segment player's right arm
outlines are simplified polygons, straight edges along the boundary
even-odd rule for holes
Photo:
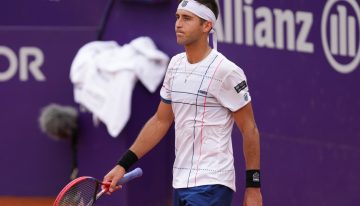
[[[172,112],[171,104],[165,103],[161,101],[158,107],[157,111],[147,122],[140,132],[138,136],[133,144],[130,149],[137,157],[139,159],[156,146],[162,139],[168,131],[174,120],[173,110]],[[123,177],[126,171],[122,166],[116,165],[104,178],[103,182],[107,182],[110,183],[109,193],[119,189],[116,185],[119,180]]]
[[[173,122],[174,118],[172,109],[171,104],[165,103],[161,101],[158,107],[157,111],[148,121],[142,129],[134,143],[130,148],[131,151],[134,152],[139,159],[143,156],[158,144],[166,134]]]

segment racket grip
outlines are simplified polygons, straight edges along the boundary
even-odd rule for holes
[[[119,180],[118,184],[121,185],[126,183],[134,179],[134,178],[141,177],[143,173],[142,169],[141,168],[137,168],[125,174],[123,178]]]

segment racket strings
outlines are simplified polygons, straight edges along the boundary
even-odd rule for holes
[[[59,201],[57,206],[89,206],[93,205],[96,200],[96,195],[100,187],[99,186],[100,184],[94,179],[92,179],[88,178],[83,180],[72,186],[67,190]]]

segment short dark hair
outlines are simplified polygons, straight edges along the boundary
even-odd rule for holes
[[[218,6],[216,2],[216,0],[194,0],[203,5],[204,5],[210,9],[215,15],[216,19],[217,19],[219,14],[219,10]],[[183,1],[184,0],[178,0],[179,3]]]

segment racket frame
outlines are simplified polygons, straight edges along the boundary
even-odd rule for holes
[[[58,205],[60,201],[63,197],[66,192],[71,188],[83,181],[89,179],[90,179],[100,185],[108,185],[99,181],[95,178],[88,176],[83,176],[75,179],[66,185],[60,192],[54,202],[53,206],[58,206]],[[99,192],[98,192],[96,196],[96,200],[104,193],[107,191],[104,189]]]
[[[93,177],[87,176],[81,176],[83,177],[79,177],[73,180],[64,187],[60,192],[54,202],[53,206],[58,206],[58,205],[60,201],[63,197],[66,192],[70,190],[69,189],[76,185],[85,180],[90,179],[98,184],[98,186],[105,185],[108,187],[111,184],[102,182]],[[123,178],[119,180],[118,184],[121,185],[135,178],[142,176],[143,172],[141,168],[136,168],[130,172],[126,173]],[[94,200],[93,205],[99,197],[104,194],[107,190],[108,189],[102,189],[101,191],[96,194],[95,201]]]

